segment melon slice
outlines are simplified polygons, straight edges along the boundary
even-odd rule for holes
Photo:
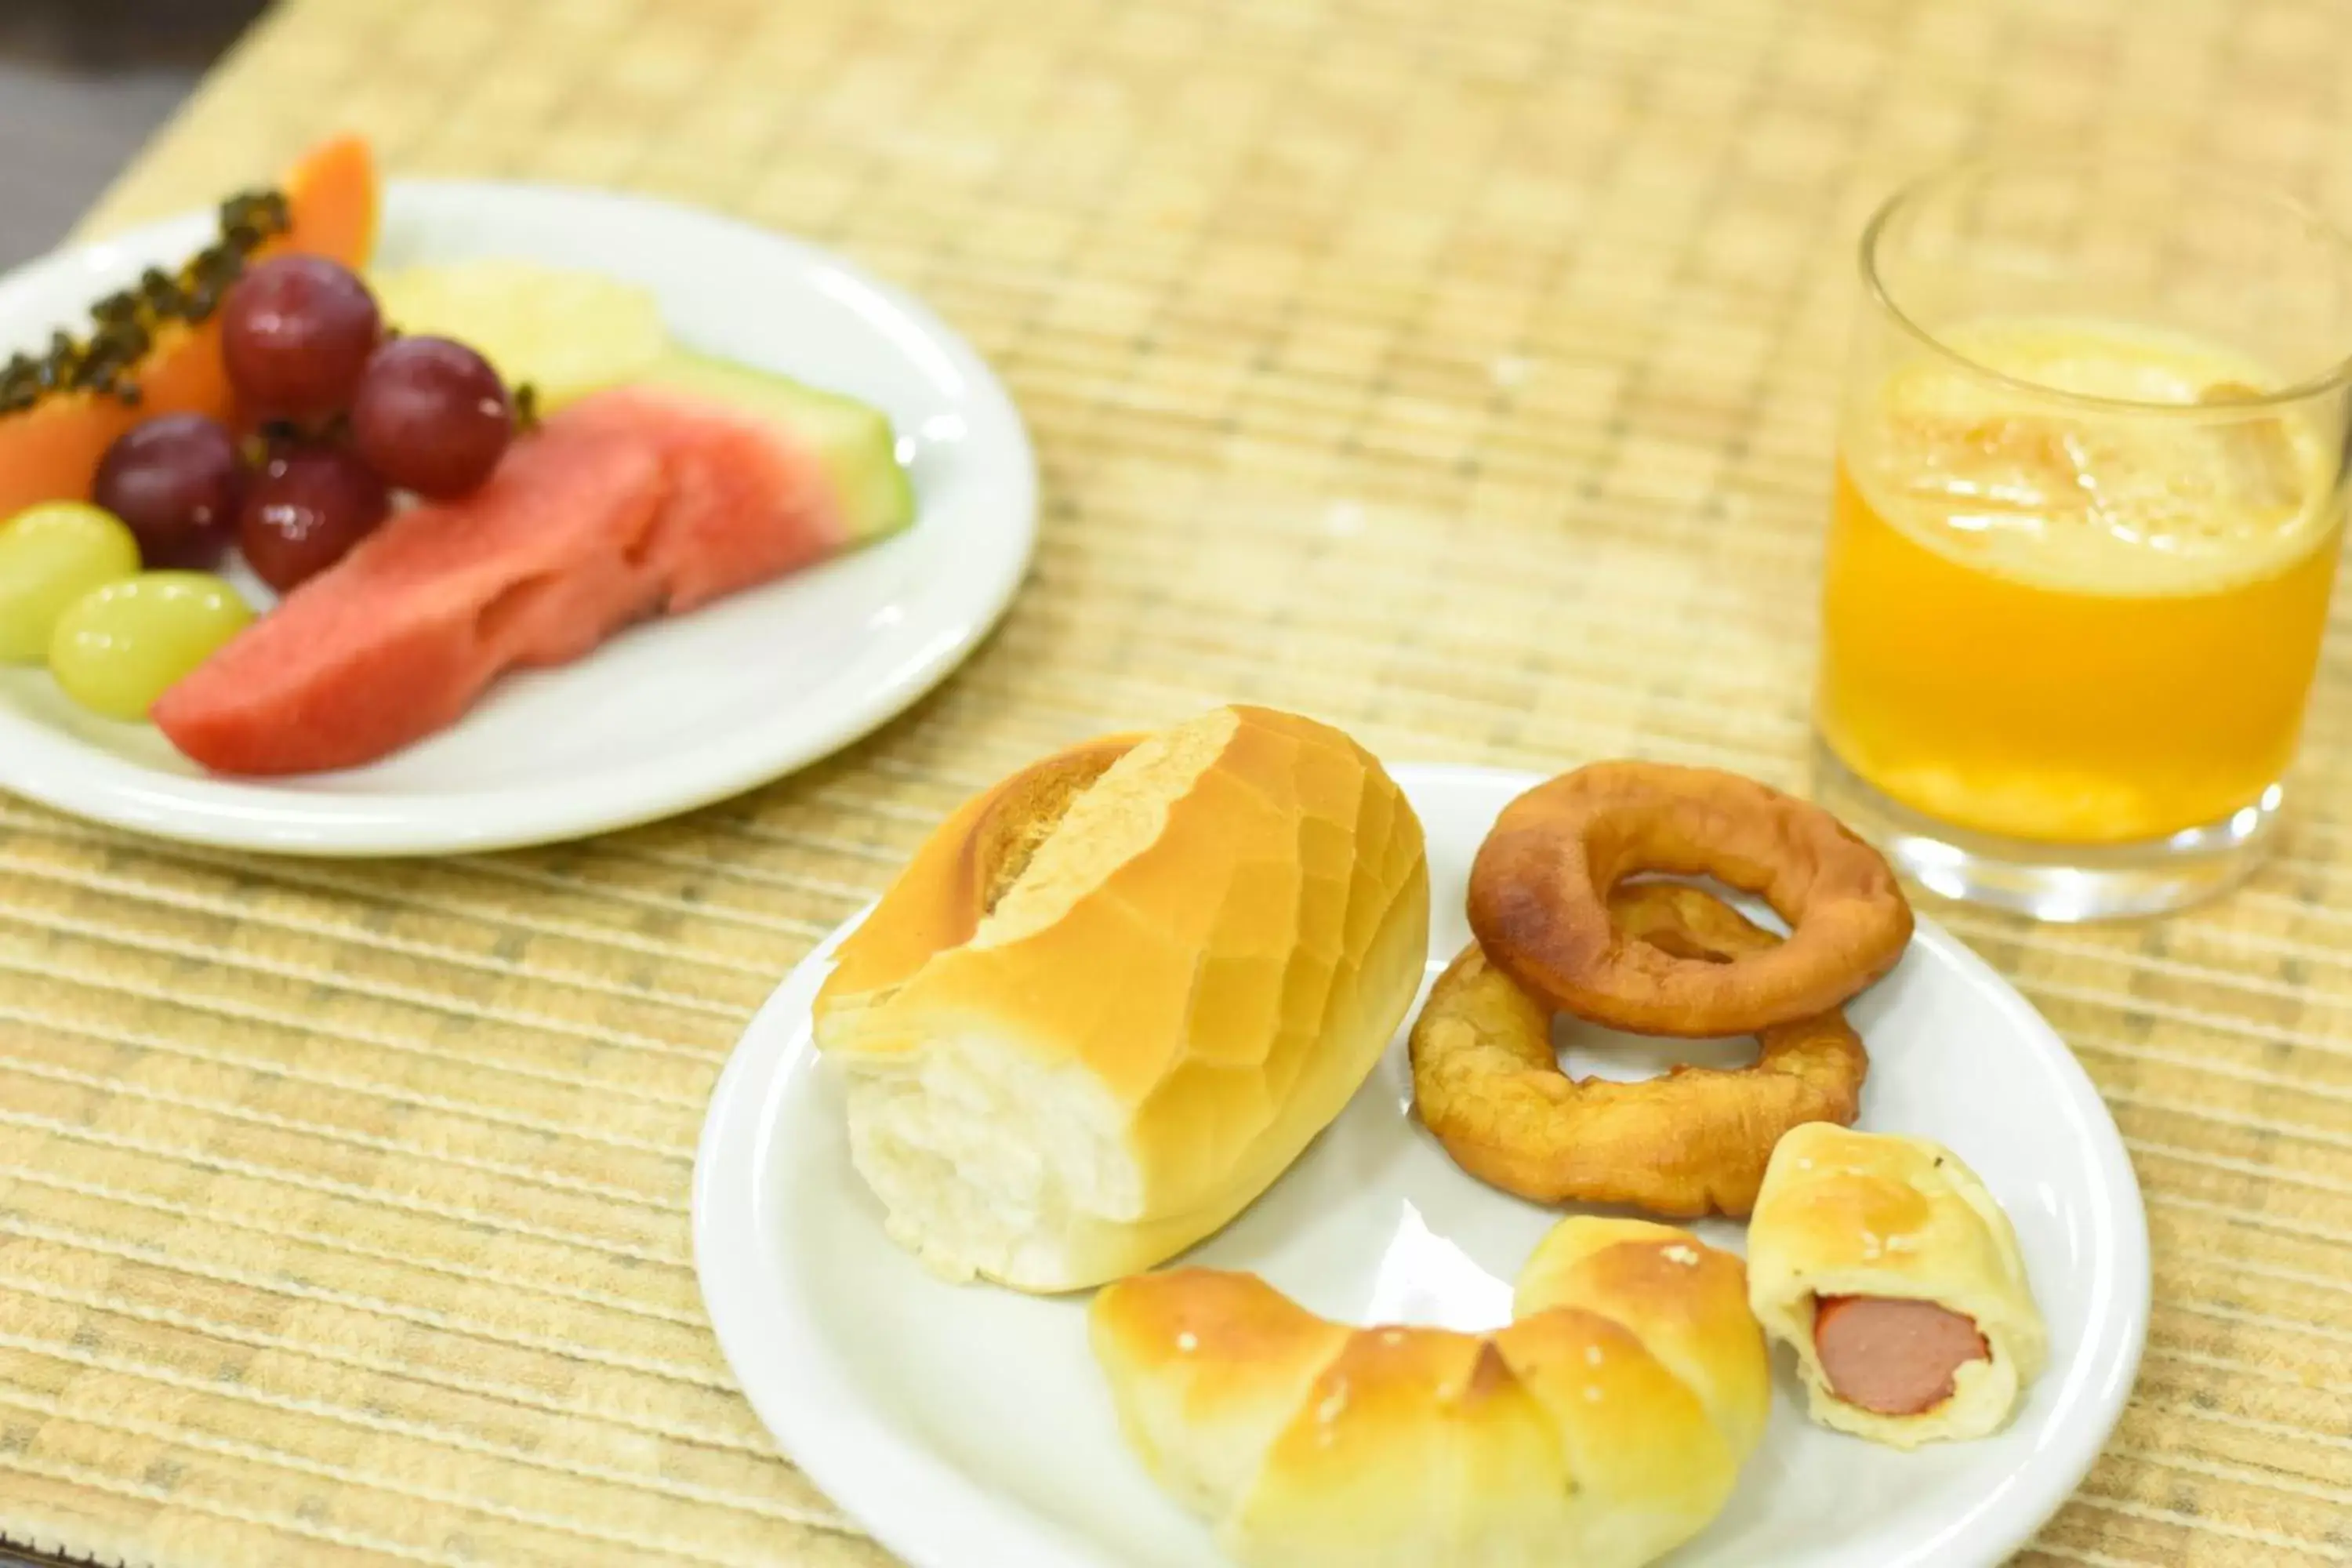
[[[29,410],[0,416],[0,518],[42,500],[88,499],[99,460],[116,438],[143,419],[163,413],[196,412],[228,420],[235,407],[220,350],[218,317],[194,324],[166,323],[131,376],[142,395],[136,406],[88,391],[46,397]],[[357,136],[341,136],[314,147],[287,171],[278,186],[287,198],[289,228],[255,251],[256,257],[289,251],[322,255],[355,268],[364,265],[374,247],[380,188],[370,144]]]
[[[661,613],[682,613],[863,543],[892,510],[850,497],[839,475],[877,490],[855,462],[844,468],[815,423],[743,413],[738,406],[663,385],[597,393],[554,415],[512,447],[488,481],[470,497],[402,512],[165,693],[150,715],[169,740],[194,761],[224,774],[272,775],[334,770],[372,763],[453,723],[508,669],[571,662],[630,624]]]

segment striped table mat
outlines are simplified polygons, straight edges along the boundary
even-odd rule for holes
[[[1058,742],[1244,698],[1319,714],[1391,757],[1551,768],[1609,753],[1723,764],[1801,788],[1832,413],[1859,221],[1894,180],[1969,148],[2057,144],[2202,153],[2352,215],[2352,8],[2315,0],[290,0],[262,26],[102,205],[93,229],[203,202],[338,126],[368,132],[394,171],[585,181],[700,202],[831,245],[926,297],[1001,367],[1037,436],[1047,498],[1035,574],[1001,632],[941,690],[873,740],[801,775],[686,818],[541,851],[384,864],[325,864],[165,847],[0,799],[0,1537],[162,1568],[341,1564],[883,1564],[888,1558],[777,1454],[729,1380],[688,1268],[688,1172],[701,1112],[723,1057],[767,989],[964,794]],[[2127,1139],[2150,1205],[2158,1300],[2142,1380],[2108,1453],[2022,1561],[2041,1565],[2320,1564],[2352,1555],[2352,634],[2338,618],[2283,853],[2229,900],[2142,929],[2042,930],[1975,913],[1950,921],[2051,1016],[2101,1087]]]

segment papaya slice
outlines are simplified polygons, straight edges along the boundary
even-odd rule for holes
[[[234,401],[224,367],[216,315],[195,321],[170,321],[156,326],[147,353],[126,370],[122,382],[137,389],[137,402],[94,389],[46,393],[29,408],[0,415],[0,519],[41,500],[87,498],[99,461],[114,440],[140,421],[163,413],[198,412],[228,421],[234,416]],[[252,257],[292,251],[322,255],[358,270],[373,257],[379,215],[380,185],[372,147],[362,137],[342,134],[314,146],[287,170],[276,188],[284,199],[285,227],[256,247]]]

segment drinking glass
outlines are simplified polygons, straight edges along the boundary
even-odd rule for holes
[[[2162,911],[2215,893],[2250,870],[2279,820],[2318,658],[2342,531],[2352,340],[2352,244],[2286,197],[2177,167],[2052,157],[1973,163],[1910,184],[1878,210],[1861,243],[1862,305],[1843,383],[1815,697],[1816,794],[1932,893],[2065,921]]]

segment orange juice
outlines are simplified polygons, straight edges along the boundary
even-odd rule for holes
[[[2324,626],[2342,525],[2332,454],[2319,430],[2294,414],[2250,410],[2237,421],[2210,422],[2037,398],[2034,385],[2099,398],[2221,406],[2276,380],[2259,366],[2204,341],[2097,321],[2003,319],[1939,331],[1943,341],[1993,378],[1942,360],[1914,362],[1876,385],[1853,388],[1841,445],[1826,567],[1817,721],[1824,741],[1846,766],[1887,795],[1941,822],[2015,838],[2081,845],[2146,840],[2221,820],[2261,799],[2293,758]]]

